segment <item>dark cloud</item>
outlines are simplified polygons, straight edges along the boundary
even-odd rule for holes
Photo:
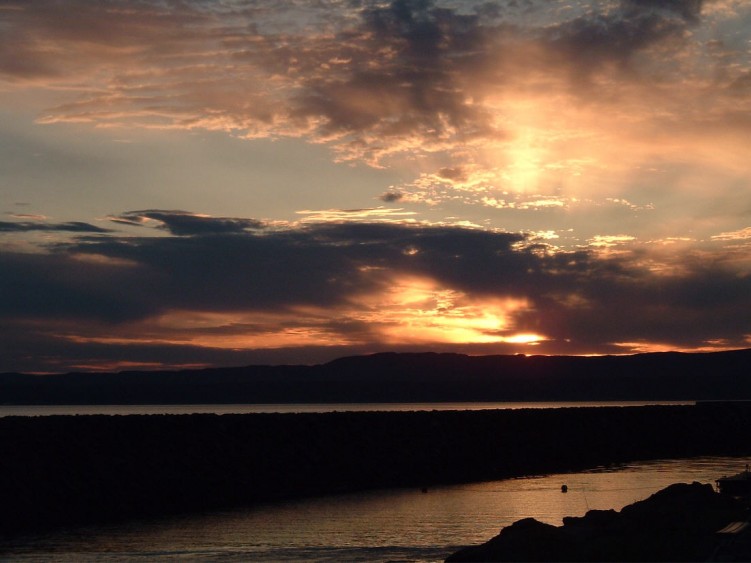
[[[66,253],[54,252],[50,254],[0,252],[0,268],[4,274],[0,278],[0,317],[6,319],[69,319],[76,320],[95,319],[115,323],[145,316],[159,311],[158,295],[154,294],[149,286],[151,281],[141,267],[133,265],[126,268],[106,259],[104,255],[90,255],[93,260],[82,260],[77,256]]]
[[[395,202],[401,200],[405,195],[400,192],[392,191],[388,191],[380,196],[380,199],[385,202]]]
[[[142,284],[152,289],[148,299],[137,308],[127,299],[122,302],[122,315],[129,315],[146,307],[211,310],[273,309],[295,305],[312,305],[330,307],[347,301],[353,293],[376,290],[383,280],[369,276],[367,267],[386,268],[393,272],[436,274],[447,268],[446,277],[461,256],[469,269],[479,255],[496,254],[495,260],[509,262],[508,273],[516,271],[512,265],[520,259],[510,246],[523,239],[518,234],[485,234],[451,228],[425,229],[378,224],[322,224],[299,229],[237,236],[217,234],[211,237],[130,238],[86,241],[58,247],[68,254],[105,256],[117,263],[133,263],[141,265]],[[404,249],[418,247],[423,254],[415,260],[404,256]],[[59,268],[67,263],[61,254]],[[57,277],[51,268],[49,278]],[[106,307],[102,315],[110,315]],[[446,254],[454,257],[447,261]]]
[[[477,135],[501,135],[489,125],[490,120],[480,106],[469,103],[466,95],[467,79],[487,57],[486,32],[476,14],[460,14],[456,10],[436,7],[431,0],[396,0],[385,6],[379,6],[363,10],[361,26],[346,31],[338,38],[339,64],[330,66],[325,73],[311,72],[310,77],[303,80],[304,92],[296,98],[294,111],[295,118],[325,119],[322,133],[326,136],[357,133],[368,133],[381,139],[404,137],[419,133],[422,138],[437,140],[456,128],[467,138]],[[326,59],[332,56],[328,46],[321,45],[317,54]],[[358,136],[350,148],[354,151],[363,139]],[[317,58],[313,49],[313,63],[318,65],[327,63]],[[375,146],[374,151],[387,151],[387,147]],[[377,146],[378,141],[366,141]]]
[[[113,231],[82,222],[47,223],[35,222],[0,222],[0,232],[19,232],[42,231],[58,231],[80,233],[107,233]]]
[[[272,310],[298,305],[333,307],[346,302],[355,294],[381,290],[391,274],[418,274],[432,277],[466,291],[523,293],[519,284],[541,285],[524,272],[544,268],[531,252],[514,250],[513,245],[523,240],[521,235],[450,228],[424,228],[377,224],[324,224],[297,229],[256,234],[189,237],[119,238],[95,239],[57,246],[51,255],[4,254],[0,315],[7,318],[23,314],[38,317],[74,318],[78,315],[109,321],[148,317],[168,309],[216,311],[253,310]],[[419,249],[417,255],[405,255],[405,249]],[[81,260],[88,255],[98,260]]]
[[[143,226],[148,219],[159,222],[158,228],[167,230],[174,235],[181,236],[194,236],[224,234],[236,234],[243,233],[249,230],[259,229],[264,226],[262,222],[254,219],[240,218],[213,217],[176,210],[146,210],[142,211],[133,211],[109,218],[114,222],[136,226]]]
[[[460,167],[446,167],[439,169],[438,174],[439,177],[455,181],[467,181],[467,175],[465,171]]]
[[[359,317],[370,309],[362,296],[385,295],[405,279],[431,280],[440,291],[459,292],[480,303],[514,298],[528,304],[511,314],[515,331],[540,333],[550,339],[534,351],[577,353],[625,351],[636,342],[663,342],[676,347],[701,347],[712,339],[742,345],[742,335],[751,334],[751,277],[715,266],[711,270],[699,260],[684,260],[686,271],[682,276],[660,276],[642,266],[643,256],[624,254],[607,257],[587,251],[555,252],[543,245],[530,245],[524,235],[462,228],[413,225],[342,223],[206,236],[128,237],[93,237],[51,247],[48,254],[0,253],[0,316],[15,341],[55,341],[54,349],[76,348],[75,356],[102,353],[102,336],[122,334],[111,343],[118,349],[134,341],[127,358],[138,359],[133,350],[149,351],[140,360],[156,357],[159,345],[172,349],[170,358],[182,357],[186,362],[210,357],[213,363],[220,353],[201,353],[191,339],[195,331],[210,337],[252,336],[272,330],[291,331],[311,326],[318,333],[352,340],[353,352],[370,343],[370,350],[390,348],[378,340],[377,321]],[[176,325],[170,333],[174,341],[158,345],[156,318],[181,312],[247,316],[215,328]],[[464,350],[515,351],[503,344],[489,349],[469,344]],[[304,321],[305,310],[320,311],[313,321]],[[223,364],[245,356],[229,351]],[[302,359],[306,350],[300,347],[293,356]],[[181,337],[185,339],[184,355],[179,354]]]
[[[621,67],[627,67],[635,54],[663,41],[683,38],[685,32],[698,21],[702,2],[696,1],[623,0],[621,8],[610,13],[593,13],[552,26],[544,31],[552,54],[563,57],[566,66],[585,72],[596,70],[605,63],[614,63]]]
[[[698,21],[700,17],[703,4],[703,0],[623,0],[623,6],[627,9],[663,11],[674,13],[680,16],[685,20],[694,23]]]

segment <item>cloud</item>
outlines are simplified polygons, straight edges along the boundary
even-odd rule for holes
[[[462,350],[506,350],[523,335],[540,335],[535,351],[587,353],[625,351],[657,342],[681,349],[740,345],[751,331],[742,311],[748,311],[748,158],[751,6],[746,2],[681,0],[447,2],[428,0],[212,3],[195,1],[152,3],[38,0],[3,4],[0,40],[0,77],[3,93],[41,105],[40,124],[75,123],[98,127],[220,131],[247,139],[297,138],[329,147],[336,160],[392,169],[390,184],[379,200],[399,206],[299,210],[297,223],[158,209],[131,211],[108,218],[131,237],[83,222],[54,223],[23,213],[0,225],[3,233],[66,232],[90,236],[24,253],[3,246],[0,313],[19,343],[41,338],[51,350],[75,349],[82,364],[105,359],[105,346],[140,352],[126,361],[153,361],[153,350],[168,350],[176,364],[244,357],[237,350],[317,350],[369,350],[381,345],[458,346],[450,335],[463,334]],[[474,222],[484,228],[463,228],[423,222],[418,210]]]
[[[156,228],[166,230],[174,235],[183,236],[195,236],[225,234],[238,234],[251,230],[263,228],[264,224],[256,219],[216,217],[176,210],[145,210],[143,211],[132,211],[116,216],[109,217],[112,222],[133,226],[145,226],[152,222],[157,222]]]
[[[28,219],[40,221],[43,221],[47,219],[47,217],[43,215],[35,214],[27,214],[13,213],[9,213],[10,216],[17,219]]]
[[[417,214],[413,211],[406,211],[400,208],[387,208],[379,207],[377,208],[346,209],[308,210],[297,211],[296,213],[303,216],[302,222],[342,222],[359,221],[388,222],[395,223],[405,221]],[[400,198],[389,200],[390,201],[396,201]]]
[[[105,233],[112,232],[111,230],[95,226],[88,223],[82,222],[47,223],[27,222],[0,222],[0,232],[13,233],[27,232],[34,231],[58,231],[80,233]]]
[[[122,237],[110,235],[48,246],[46,253],[0,253],[0,319],[26,351],[42,344],[49,350],[71,350],[69,358],[93,358],[108,348],[127,352],[120,360],[152,362],[157,350],[169,350],[174,363],[191,363],[210,357],[225,365],[243,357],[273,357],[272,350],[285,350],[299,361],[347,352],[381,349],[450,349],[460,351],[515,352],[533,344],[535,353],[623,353],[623,342],[645,347],[652,343],[668,344],[677,349],[743,346],[751,327],[746,311],[751,307],[751,275],[739,273],[733,260],[709,263],[704,256],[684,250],[680,256],[654,254],[621,236],[619,253],[591,250],[562,251],[535,236],[468,228],[407,224],[338,222],[197,236]],[[654,268],[655,259],[681,262],[669,275]],[[40,358],[38,369],[53,365]]]
[[[751,239],[751,227],[747,227],[742,229],[730,232],[724,232],[717,235],[712,236],[712,239],[730,241]]]
[[[742,93],[751,65],[741,39],[749,37],[740,22],[749,16],[740,3],[724,9],[697,1],[623,0],[619,2],[573,2],[560,10],[546,2],[444,3],[428,0],[395,0],[389,3],[353,3],[330,0],[309,5],[291,2],[138,4],[115,1],[104,4],[74,1],[63,10],[55,2],[10,3],[0,44],[0,75],[17,88],[47,87],[71,92],[40,115],[41,123],[82,122],[106,126],[216,130],[251,139],[293,137],[329,145],[338,160],[365,162],[375,167],[404,167],[414,171],[416,156],[423,156],[418,174],[434,174],[446,187],[482,192],[476,203],[505,191],[553,195],[556,189],[592,197],[608,185],[607,197],[620,197],[635,168],[655,161],[682,162],[687,151],[696,153],[696,161],[737,178],[747,171],[741,155],[714,149],[731,135],[747,135],[749,123],[740,117],[751,108]]]
[[[381,200],[388,203],[395,202],[400,200],[405,196],[401,193],[396,191],[388,191],[383,193],[380,197]]]
[[[623,4],[627,7],[631,7],[638,10],[651,10],[656,11],[671,12],[678,15],[688,22],[693,23],[697,22],[700,16],[704,0],[623,0]]]
[[[341,64],[330,66],[323,72],[313,72],[302,79],[303,92],[295,98],[294,114],[307,120],[321,122],[320,133],[326,138],[343,138],[342,151],[359,153],[375,162],[391,152],[417,148],[418,138],[422,145],[440,147],[459,134],[462,138],[503,135],[502,131],[493,129],[483,108],[468,101],[464,83],[471,71],[486,55],[482,28],[478,15],[465,15],[421,1],[397,0],[388,5],[363,10],[360,24],[341,35],[344,54],[337,56]],[[326,40],[320,40],[318,54],[329,56],[332,45]]]
[[[74,11],[80,19],[73,21],[48,2],[22,5],[8,17],[8,45],[14,44],[21,61],[49,56],[50,64],[37,63],[32,67],[63,67],[75,60],[80,78],[93,81],[94,65],[106,63],[108,93],[98,93],[93,82],[90,95],[50,110],[46,120],[123,121],[166,126],[199,127],[244,131],[250,134],[309,134],[333,141],[342,154],[364,152],[374,155],[415,147],[417,140],[439,148],[449,141],[504,137],[484,100],[489,88],[502,90],[540,69],[526,67],[536,61],[524,52],[540,47],[556,58],[543,70],[555,71],[554,63],[565,68],[594,58],[624,60],[638,50],[677,34],[699,18],[698,2],[654,2],[626,0],[616,12],[594,11],[553,26],[522,27],[509,7],[497,9],[498,17],[490,18],[420,0],[399,0],[349,11],[339,2],[322,3],[319,10],[342,14],[333,26],[289,31],[280,23],[292,8],[284,2],[232,10],[189,2],[173,7],[80,3]],[[194,65],[178,51],[183,47],[200,54]],[[81,56],[63,58],[64,49],[74,50]],[[384,145],[384,138],[397,141],[395,150]],[[6,76],[15,76],[13,67],[5,68]],[[222,79],[231,69],[232,81]],[[263,89],[259,78],[270,80]]]
[[[635,237],[628,235],[597,235],[588,241],[591,246],[609,248],[615,246],[624,244],[635,240]]]
[[[29,321],[40,319],[52,321],[57,318],[76,320],[98,319],[114,323],[143,316],[159,310],[158,302],[149,289],[141,267],[124,268],[113,260],[80,260],[73,254],[54,252],[50,254],[3,252],[0,256],[0,264],[4,273],[0,282],[0,317],[8,321],[14,320]]]
[[[585,73],[600,69],[604,64],[611,63],[625,69],[632,61],[634,55],[662,42],[671,40],[682,42],[685,32],[698,20],[701,2],[687,1],[658,2],[651,0],[623,0],[619,9],[609,13],[589,14],[551,27],[546,30],[545,36],[550,52],[562,55],[562,63]]]

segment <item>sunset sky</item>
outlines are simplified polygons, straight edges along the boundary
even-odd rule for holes
[[[624,354],[662,350],[705,351],[751,347],[751,0],[567,0],[429,1],[307,0],[4,1],[0,10],[0,371],[56,372],[322,362],[347,355],[385,351],[449,351],[473,354]]]

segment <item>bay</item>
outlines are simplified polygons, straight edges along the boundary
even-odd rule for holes
[[[248,508],[159,519],[135,521],[116,525],[76,528],[0,542],[0,561],[131,561],[144,560],[185,561],[408,561],[423,562],[440,561],[460,547],[484,542],[518,519],[530,517],[559,526],[564,516],[580,516],[590,509],[619,509],[676,482],[714,483],[717,478],[740,471],[748,461],[744,458],[702,457],[689,459],[640,462],[573,473],[548,475],[433,488],[426,492],[410,489],[383,490],[261,505]],[[561,493],[561,484],[568,485],[568,493]]]

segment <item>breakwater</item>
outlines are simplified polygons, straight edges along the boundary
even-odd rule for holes
[[[88,523],[190,511],[216,509],[278,499],[388,487],[421,487],[579,469],[634,460],[711,455],[750,455],[751,407],[741,403],[709,403],[690,406],[574,408],[546,410],[293,414],[215,415],[88,416],[12,417],[0,419],[0,494],[3,501],[0,511],[0,528],[5,535],[76,523]]]

